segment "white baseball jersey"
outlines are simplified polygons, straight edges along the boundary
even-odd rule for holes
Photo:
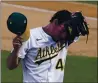
[[[28,40],[24,42],[23,43],[23,44],[19,51],[18,56],[20,58],[22,58],[23,75],[23,82],[29,83],[32,82],[36,82],[34,83],[41,82],[63,82],[64,72],[64,68],[66,59],[67,51],[68,43],[66,46],[65,44],[61,45],[59,42],[57,43],[54,41],[53,41],[52,37],[47,34],[43,31],[42,27],[38,27],[40,28],[35,28],[30,30],[30,36]]]

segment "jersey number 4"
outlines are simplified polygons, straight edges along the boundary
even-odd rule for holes
[[[57,61],[56,68],[57,69],[63,70],[64,68],[63,64],[62,59],[60,59]]]

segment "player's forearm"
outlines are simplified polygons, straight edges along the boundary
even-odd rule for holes
[[[10,70],[14,69],[18,66],[19,62],[17,54],[18,52],[18,50],[13,50],[13,52],[8,56],[7,61],[7,66]]]

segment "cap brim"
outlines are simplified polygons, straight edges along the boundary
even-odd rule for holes
[[[30,29],[27,27],[25,31],[21,36],[23,39],[23,41],[27,41],[29,39],[30,35]]]

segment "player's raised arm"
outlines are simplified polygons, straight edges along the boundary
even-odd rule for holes
[[[18,58],[18,52],[22,44],[22,38],[20,36],[16,36],[13,40],[13,45],[14,49],[10,54],[7,59],[7,67],[11,70],[17,67],[20,61],[20,58]]]
[[[17,12],[14,12],[8,17],[7,22],[7,26],[8,30],[17,35],[13,40],[13,47],[14,49],[10,54],[7,59],[7,66],[10,70],[16,68],[18,66],[20,59],[19,55],[20,56],[22,56],[22,59],[25,54],[25,52],[23,51],[26,46],[22,46],[22,45],[22,41],[26,41],[27,37],[27,35],[25,35],[26,30],[27,26],[27,20],[26,16],[21,13]],[[19,53],[20,49],[21,45],[22,47],[21,49],[22,51],[20,55],[20,51]],[[24,39],[21,38],[25,37],[24,38]]]

